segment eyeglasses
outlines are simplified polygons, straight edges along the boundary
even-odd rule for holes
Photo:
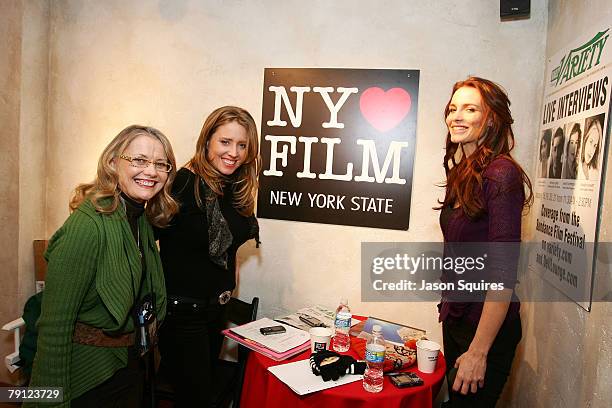
[[[158,171],[168,173],[172,170],[172,166],[170,163],[163,161],[154,161],[143,158],[135,157],[131,157],[123,154],[118,157],[126,160],[130,162],[132,166],[140,168],[147,168],[151,164],[153,164],[155,170]]]

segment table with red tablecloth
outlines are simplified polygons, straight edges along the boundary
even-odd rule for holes
[[[435,372],[431,374],[425,374],[417,371],[416,364],[404,371],[415,371],[424,381],[424,386],[405,388],[398,388],[391,383],[387,376],[384,377],[383,391],[376,393],[371,393],[364,390],[361,379],[351,383],[302,396],[296,394],[286,385],[267,370],[268,367],[310,358],[310,349],[290,359],[283,361],[275,361],[256,352],[251,352],[248,359],[242,392],[241,407],[246,408],[276,408],[324,407],[343,408],[378,407],[392,408],[397,407],[431,407],[440,389],[443,382],[446,366],[444,357],[440,352]],[[351,349],[346,354],[358,358],[356,353]]]

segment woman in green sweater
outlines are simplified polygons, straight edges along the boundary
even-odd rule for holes
[[[97,175],[94,181],[77,187],[70,203],[71,214],[65,223],[52,237],[45,255],[48,265],[41,315],[38,322],[39,337],[30,386],[63,387],[64,396],[63,407],[125,407],[140,406],[144,376],[140,357],[149,350],[151,332],[166,313],[166,297],[161,264],[151,225],[164,227],[177,211],[178,206],[169,193],[176,171],[175,159],[169,140],[157,129],[141,126],[130,126],[119,133],[104,150],[98,162]]]

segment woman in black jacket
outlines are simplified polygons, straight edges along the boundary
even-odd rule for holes
[[[255,197],[257,189],[257,173],[259,166],[258,137],[255,122],[247,111],[238,107],[226,106],[214,110],[205,121],[198,140],[194,156],[178,172],[173,188],[173,195],[180,205],[180,211],[168,228],[160,231],[159,240],[168,296],[168,315],[160,334],[161,368],[173,383],[178,407],[209,407],[214,395],[213,370],[221,348],[224,307],[236,285],[237,277],[236,252],[241,245],[251,238],[258,238],[258,226],[254,214]]]

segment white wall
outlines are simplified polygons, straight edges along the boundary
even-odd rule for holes
[[[18,280],[18,223],[13,221],[18,219],[19,209],[19,165],[18,161],[19,141],[19,114],[21,70],[21,55],[22,3],[15,1],[0,2],[0,38],[6,39],[0,42],[0,111],[0,144],[3,148],[0,152],[0,207],[0,222],[3,226],[0,230],[0,280],[4,289],[0,292],[0,318],[3,322],[12,320],[18,311],[17,302]],[[0,331],[0,351],[3,356],[13,351],[12,336]],[[8,373],[2,373],[0,381],[5,381],[9,379]]]
[[[0,122],[2,126],[0,132],[0,144],[2,148],[0,155],[0,222],[2,226],[0,236],[0,280],[2,287],[0,294],[0,321],[2,325],[20,315],[24,303],[34,290],[34,265],[32,241],[45,237],[45,185],[46,181],[45,164],[47,101],[49,5],[48,0],[25,1],[21,0],[8,0],[0,2],[0,56]],[[14,347],[12,334],[2,331],[0,335],[0,357],[13,352]],[[17,381],[17,375],[9,376],[7,370],[0,370],[0,381]]]
[[[261,296],[261,313],[272,316],[317,302],[332,307],[345,295],[356,312],[373,315],[426,328],[434,339],[441,340],[435,304],[364,303],[360,301],[360,244],[364,241],[439,241],[438,213],[431,209],[443,192],[434,186],[443,179],[442,161],[445,132],[442,113],[453,83],[473,73],[503,83],[513,102],[518,160],[530,169],[540,97],[547,9],[544,0],[532,1],[531,19],[500,23],[498,1],[481,0],[468,5],[463,1],[307,1],[190,1],[186,0],[134,1],[113,0],[107,1],[53,1],[51,7],[50,64],[47,230],[49,236],[67,217],[67,199],[74,185],[93,177],[99,152],[120,129],[133,122],[157,126],[171,138],[180,163],[186,161],[192,154],[202,121],[211,110],[225,104],[237,104],[251,111],[257,119],[261,114],[263,70],[267,67],[420,68],[421,74],[416,158],[410,228],[409,232],[269,220],[260,220],[263,245],[258,251],[251,242],[240,251],[241,265],[240,297]]]
[[[443,192],[434,186],[443,179],[442,163],[444,134],[442,111],[454,82],[474,73],[502,83],[510,94],[517,138],[516,158],[528,170],[532,170],[544,75],[544,56],[562,49],[574,36],[597,21],[612,21],[612,7],[607,0],[532,1],[531,19],[500,23],[497,0],[461,1],[349,0],[321,1],[169,0],[125,1],[9,0],[0,2],[0,25],[9,41],[0,44],[2,81],[0,110],[3,126],[0,135],[3,145],[0,173],[5,194],[1,214],[3,243],[0,254],[4,286],[0,298],[0,316],[14,316],[14,301],[33,288],[30,239],[52,234],[68,216],[67,201],[72,187],[93,177],[97,159],[103,147],[121,129],[132,122],[157,126],[171,138],[180,163],[191,156],[204,117],[215,107],[226,104],[241,105],[260,118],[264,67],[420,68],[421,75],[416,158],[410,228],[408,232],[266,220],[260,220],[264,245],[257,251],[251,242],[239,252],[243,263],[239,292],[241,297],[261,296],[261,314],[274,315],[316,302],[332,306],[345,295],[356,311],[426,328],[437,341],[441,336],[434,304],[360,303],[359,250],[361,241],[440,241],[437,213],[430,209]],[[572,303],[522,303],[524,333],[502,406],[531,407],[605,407],[612,398],[612,309],[609,303],[595,303],[590,314]],[[601,241],[611,241],[612,187],[604,190]],[[609,278],[611,254],[599,252],[597,277]],[[8,337],[1,337],[0,350],[10,346]],[[536,291],[541,282],[532,282]]]
[[[19,141],[19,288],[18,293],[21,305],[34,292],[34,284],[32,272],[34,268],[33,240],[46,238],[46,196],[47,166],[46,149],[47,143],[48,83],[49,63],[48,65],[49,5],[48,0],[24,1],[23,15],[22,50],[22,73]]]
[[[561,295],[559,303],[523,303],[521,309],[524,335],[514,362],[514,371],[505,396],[513,407],[609,407],[612,400],[612,307],[611,302],[593,302],[591,312],[587,312],[573,302],[565,301]],[[573,1],[549,1],[546,55],[554,55],[584,33],[591,32],[602,24],[612,25],[612,3],[606,0],[577,0]],[[608,252],[612,238],[611,220],[612,216],[612,155],[609,149],[608,154],[607,180],[602,201],[600,241],[608,244],[599,248],[593,291],[598,292],[598,285],[610,288],[612,280],[612,254]],[[551,288],[543,288],[540,280],[533,280],[530,289],[535,296]]]

